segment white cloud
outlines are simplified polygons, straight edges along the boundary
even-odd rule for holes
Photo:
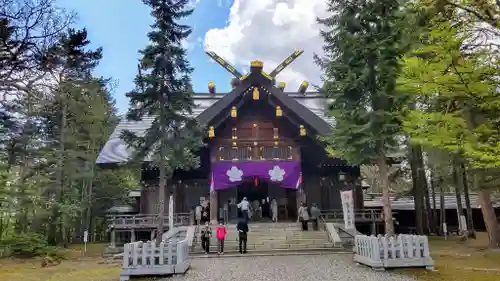
[[[211,29],[206,33],[204,43],[205,49],[213,51],[226,59],[233,64],[246,67],[251,60],[258,59],[264,61],[264,67],[267,72],[271,71],[284,59],[296,49],[304,49],[304,54],[277,76],[277,81],[287,81],[287,90],[297,90],[302,80],[307,80],[314,84],[319,84],[321,71],[313,60],[313,53],[322,54],[323,41],[319,33],[321,26],[316,21],[316,17],[326,17],[326,0],[235,0],[231,8],[227,25],[223,28]]]
[[[190,0],[187,5],[187,8],[196,8],[196,7],[200,2],[202,0]]]

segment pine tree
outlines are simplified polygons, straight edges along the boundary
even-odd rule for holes
[[[322,33],[325,43],[324,47],[325,57],[316,59],[324,71],[324,85],[322,89],[326,96],[333,100],[329,105],[329,112],[335,119],[335,125],[332,136],[327,139],[331,142],[330,152],[345,159],[352,164],[376,163],[379,167],[380,183],[383,188],[383,202],[386,234],[394,234],[394,229],[389,194],[388,167],[386,160],[387,153],[397,145],[397,138],[401,133],[401,115],[403,95],[398,94],[395,89],[397,76],[400,69],[398,61],[406,49],[403,26],[404,16],[398,1],[388,0],[369,1],[365,0],[330,0],[327,7],[332,16],[318,21],[327,28]]]
[[[150,44],[140,51],[142,55],[138,74],[135,81],[137,88],[126,95],[130,98],[130,109],[126,117],[130,120],[141,120],[146,116],[153,116],[154,120],[151,126],[142,137],[126,131],[123,136],[124,140],[135,149],[133,160],[141,161],[148,157],[159,169],[159,221],[156,242],[160,242],[164,229],[163,220],[165,208],[167,181],[176,169],[190,169],[199,166],[199,158],[196,153],[202,145],[202,133],[196,120],[191,117],[194,106],[192,95],[190,75],[193,71],[186,58],[186,51],[180,43],[187,38],[191,32],[191,27],[179,23],[180,20],[190,15],[194,10],[185,8],[189,0],[143,0],[152,10],[151,14],[156,22],[152,26],[153,30],[148,33]]]

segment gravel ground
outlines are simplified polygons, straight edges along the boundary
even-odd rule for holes
[[[184,276],[177,276],[164,280],[181,281],[185,280],[194,281],[266,281],[334,281],[338,280],[346,281],[350,280],[357,281],[416,281],[414,279],[388,272],[377,272],[365,267],[355,265],[352,261],[351,255],[345,255],[334,254],[330,255],[286,256],[252,257],[205,258],[195,259],[192,261],[191,268]]]

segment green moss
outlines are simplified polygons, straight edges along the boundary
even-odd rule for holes
[[[460,241],[455,237],[451,237],[448,241],[441,238],[434,237],[430,239],[430,246],[431,254],[434,260],[436,271],[430,271],[419,269],[406,270],[402,273],[413,276],[422,281],[439,280],[468,281],[495,281],[500,280],[500,251],[487,249],[488,237],[486,233],[478,233],[477,239],[471,239],[464,242]]]

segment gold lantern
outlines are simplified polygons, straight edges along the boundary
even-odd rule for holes
[[[213,126],[210,126],[208,132],[208,137],[211,138],[215,137],[215,131]]]
[[[283,114],[282,110],[280,106],[276,106],[276,115],[277,117],[281,117]]]
[[[286,87],[286,83],[284,82],[279,82],[278,88],[282,91],[284,91],[285,87]]]
[[[253,94],[253,100],[259,100],[259,93],[260,95],[259,91],[257,87],[254,87]]]
[[[214,84],[211,80],[208,84],[208,89],[210,94],[215,94],[216,92],[215,82]]]
[[[237,116],[237,109],[234,105],[231,110],[231,117],[236,118]]]
[[[306,130],[304,126],[302,125],[300,125],[299,128],[299,132],[300,136],[305,136],[306,134]]]

